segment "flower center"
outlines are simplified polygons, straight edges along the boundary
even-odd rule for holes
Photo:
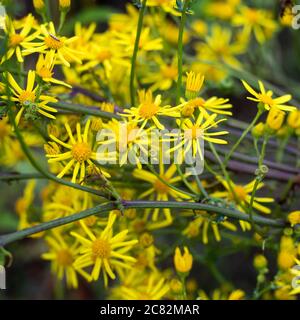
[[[103,259],[107,259],[110,257],[111,249],[110,245],[108,241],[103,239],[96,239],[93,244],[92,247],[92,253],[93,259],[97,259],[98,258]]]
[[[41,78],[48,79],[52,78],[53,72],[51,72],[48,68],[44,67],[40,69],[37,73]]]
[[[112,55],[111,51],[107,50],[105,50],[101,51],[97,56],[97,60],[98,58],[99,62],[102,62],[111,58],[112,56]]]
[[[24,37],[18,34],[14,34],[10,36],[9,41],[10,47],[15,47],[19,45],[24,39]]]
[[[247,17],[250,23],[254,24],[258,22],[259,20],[259,16],[257,11],[252,9],[248,9],[246,13],[246,17]]]
[[[172,66],[164,66],[162,69],[162,75],[166,78],[172,79],[176,79],[178,74],[177,68]]]
[[[234,191],[236,196],[239,201],[245,201],[247,196],[247,193],[243,186],[238,185],[234,187]],[[234,197],[232,194],[232,199],[233,201]]]
[[[264,94],[259,94],[259,99],[265,104],[269,105],[273,105],[274,102],[273,101],[272,97],[268,96],[270,95]]]
[[[163,182],[159,179],[157,179],[154,184],[154,189],[155,189],[157,193],[164,194],[168,193],[169,189],[169,186]],[[168,180],[164,177],[162,177],[163,179],[167,181]]]
[[[36,98],[35,93],[31,91],[29,91],[23,90],[21,94],[19,96],[19,101],[22,105],[23,104],[26,102],[34,102]]]
[[[90,157],[92,152],[90,146],[86,143],[83,142],[73,145],[72,151],[72,155],[75,160],[81,163],[82,162],[88,160]]]
[[[62,266],[66,267],[72,265],[73,261],[73,257],[71,252],[67,249],[63,249],[59,251],[58,250],[56,254],[57,262],[60,266]]]
[[[44,41],[46,46],[51,49],[57,50],[63,47],[64,45],[64,44],[61,40],[54,36],[50,34],[48,35],[50,36],[45,37]]]
[[[140,107],[139,111],[139,115],[143,118],[147,119],[151,119],[159,110],[159,108],[156,104],[152,103],[143,103]]]

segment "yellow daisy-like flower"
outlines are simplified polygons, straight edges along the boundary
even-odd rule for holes
[[[235,202],[238,210],[244,212],[243,206],[247,206],[250,204],[251,196],[256,180],[254,180],[249,183],[245,185],[240,185],[233,183],[235,182],[230,181],[231,189],[227,181],[219,177],[218,179],[222,184],[227,191],[217,191],[210,195],[213,197],[224,199]],[[260,203],[270,203],[274,202],[274,198],[264,197],[256,197],[255,195],[253,203],[253,208],[265,214],[270,214],[271,210]],[[243,230],[250,229],[250,224],[244,221],[240,221],[241,226]],[[258,183],[257,190],[258,190],[264,187],[264,183]],[[232,193],[231,188],[234,190],[234,194]]]
[[[243,26],[244,39],[250,39],[251,33],[253,32],[256,38],[259,43],[264,43],[275,31],[277,27],[276,22],[272,18],[272,14],[270,11],[243,6],[240,9],[240,13],[235,15],[233,18],[233,24],[237,26]]]
[[[42,258],[45,260],[51,261],[51,268],[52,272],[56,275],[59,280],[63,280],[65,275],[67,286],[70,288],[78,288],[78,281],[77,272],[83,274],[83,276],[86,276],[82,270],[75,270],[73,264],[75,260],[78,256],[80,248],[79,244],[76,240],[72,245],[69,245],[61,234],[57,231],[53,231],[51,236],[47,236],[45,239],[49,247],[49,252],[42,254]]]
[[[156,271],[152,272],[146,272],[138,268],[134,268],[124,273],[121,277],[121,285],[118,286],[112,289],[111,295],[111,299],[130,300],[159,300],[165,297],[168,292],[169,292],[170,288],[165,278],[161,273]]]
[[[115,119],[113,119],[107,123],[103,124],[103,128],[106,132],[107,140],[98,141],[98,144],[103,147],[107,146],[108,151],[111,145],[113,151],[108,153],[108,152],[101,154],[98,150],[98,159],[111,161],[115,164],[117,162],[122,166],[129,161],[132,164],[137,165],[138,168],[142,169],[141,159],[143,158],[147,159],[149,154],[149,137],[152,127],[145,130],[140,130],[136,122],[129,118],[129,121],[121,122]]]
[[[22,28],[18,33],[13,23],[7,16],[6,19],[6,32],[8,36],[8,50],[2,58],[1,63],[11,58],[15,53],[19,63],[23,63],[24,61],[22,53],[22,48],[27,44],[34,40],[40,33],[39,31],[33,32],[35,33],[30,34],[35,22],[33,15],[28,15],[25,20]]]
[[[150,28],[147,27],[142,30],[139,45],[139,53],[144,52],[161,50],[163,49],[162,40],[163,39],[159,38],[152,39],[150,33]],[[119,32],[115,32],[116,39],[115,43],[124,47],[126,53],[127,53],[130,57],[134,49],[134,47],[136,36],[136,30],[130,30],[130,32],[129,33]]]
[[[65,122],[65,127],[69,138],[69,142],[64,142],[54,136],[50,134],[50,137],[54,142],[69,150],[63,153],[47,154],[46,157],[49,158],[48,162],[51,163],[68,161],[63,170],[56,177],[61,178],[68,172],[73,168],[72,182],[76,183],[78,176],[80,170],[79,179],[82,182],[86,173],[86,164],[93,166],[94,165],[92,161],[97,159],[97,156],[95,152],[93,152],[92,147],[89,141],[88,137],[90,125],[91,120],[88,120],[85,125],[83,133],[80,123],[76,123],[76,139],[74,136],[71,129],[69,124]],[[109,178],[109,174],[104,171],[102,173]]]
[[[197,55],[201,61],[206,60],[219,63],[222,62],[234,67],[241,67],[240,63],[236,56],[245,53],[245,44],[237,40],[233,40],[232,31],[228,29],[224,28],[219,25],[213,25],[211,35],[208,36],[205,43],[199,43],[196,45]]]
[[[194,158],[199,153],[201,160],[204,157],[201,146],[201,138],[202,140],[218,144],[227,144],[227,141],[219,138],[215,138],[215,137],[227,134],[229,132],[225,131],[207,132],[211,129],[217,127],[218,124],[227,120],[225,119],[220,119],[216,121],[217,114],[213,114],[209,116],[205,119],[204,115],[201,111],[196,120],[187,119],[183,120],[178,120],[176,121],[182,132],[178,134],[179,133],[174,133],[166,134],[171,137],[171,139],[176,142],[175,146],[167,151],[172,152],[176,151],[184,146],[183,154],[186,155],[192,148],[192,154]]]
[[[177,81],[178,75],[177,58],[174,58],[171,62],[167,62],[163,60],[161,56],[155,56],[154,60],[155,59],[160,69],[155,72],[150,72],[145,73],[145,75],[143,79],[143,83],[148,84],[152,84],[150,88],[153,91],[160,90],[164,91],[170,89],[175,82]]]
[[[2,96],[2,98],[6,100],[10,100],[18,103],[21,107],[16,117],[16,123],[18,124],[23,113],[26,112],[26,116],[36,117],[38,113],[46,117],[51,119],[55,119],[56,117],[50,113],[55,113],[58,111],[56,109],[47,105],[50,102],[57,102],[57,99],[46,95],[38,94],[39,84],[35,87],[35,81],[36,75],[35,71],[31,70],[28,73],[26,89],[21,88],[10,73],[7,73],[7,80],[10,86],[9,88],[12,96]]]
[[[143,180],[151,184],[151,188],[147,190],[138,197],[142,199],[147,197],[151,200],[162,201],[167,201],[171,198],[176,199],[189,199],[189,196],[182,192],[176,190],[169,186],[182,180],[180,176],[175,175],[177,169],[175,164],[172,164],[166,171],[164,165],[160,160],[159,171],[159,177],[154,174],[148,171],[141,169],[134,169],[133,176],[138,179]],[[160,209],[155,207],[152,214],[152,223],[149,229],[153,229],[170,225],[173,221],[172,219],[171,210],[168,208],[162,208],[165,220],[159,222],[159,215]],[[152,211],[151,209],[145,209],[145,218],[148,218]],[[164,183],[165,180],[168,184]]]
[[[277,98],[273,98],[273,92],[270,90],[266,91],[264,84],[260,81],[258,81],[260,92],[256,92],[246,81],[242,80],[243,85],[246,89],[253,97],[247,97],[247,99],[260,103],[264,106],[265,110],[269,111],[272,107],[276,107],[281,110],[286,111],[292,111],[296,110],[296,107],[284,104],[286,103],[292,99],[292,95],[285,95]]]
[[[141,89],[138,93],[139,95],[139,100],[140,104],[137,108],[133,107],[129,109],[124,110],[125,114],[121,116],[134,117],[135,121],[142,122],[142,124],[140,127],[142,130],[151,119],[155,125],[159,129],[164,129],[164,125],[159,121],[158,116],[181,117],[177,107],[166,106],[162,107],[161,105],[162,101],[161,99],[161,95],[156,96],[153,100],[153,95],[151,90],[146,91]]]
[[[81,244],[80,256],[79,256],[74,263],[76,270],[93,266],[91,274],[88,278],[89,281],[98,280],[102,270],[105,284],[107,287],[108,281],[108,277],[112,279],[116,279],[115,271],[119,269],[130,269],[137,259],[127,254],[137,242],[138,244],[138,240],[126,240],[127,238],[128,230],[124,230],[114,236],[113,233],[113,226],[116,220],[117,216],[116,214],[110,214],[105,228],[99,235],[95,235],[83,222],[81,224],[88,238],[87,238],[76,232],[71,232],[71,235],[75,237]]]
[[[183,230],[182,234],[190,238],[194,238],[198,236],[201,231],[202,235],[202,242],[207,245],[209,238],[209,229],[211,229],[214,237],[216,241],[221,242],[221,236],[219,226],[221,226],[231,231],[237,231],[237,227],[233,224],[227,221],[222,221],[218,222],[213,220],[213,216],[204,211],[195,210],[197,211],[193,212],[198,216],[190,222],[187,227]]]
[[[69,39],[65,37],[61,37],[57,36],[53,22],[48,23],[50,24],[45,24],[40,27],[42,34],[37,37],[41,42],[25,44],[24,45],[25,50],[23,50],[23,54],[26,55],[32,54],[37,52],[42,53],[46,53],[49,51],[55,54],[60,62],[69,68],[71,62],[75,62],[79,64],[83,63],[81,62],[82,53],[69,47],[71,43],[77,40],[77,37],[73,37]]]
[[[62,81],[53,78],[54,73],[53,71],[55,64],[55,53],[52,51],[46,53],[46,55],[40,54],[36,65],[36,74],[43,79],[43,81],[65,86],[69,88],[73,88],[71,86]]]
[[[182,98],[181,98],[180,102],[182,103],[178,106],[181,110],[181,114],[184,116],[190,117],[194,112],[196,108],[200,109],[200,112],[203,113],[205,118],[209,118],[210,114],[209,112],[221,115],[227,115],[231,116],[233,112],[226,110],[232,108],[232,104],[228,103],[229,99],[220,98],[216,97],[211,97],[207,99],[201,98],[203,97],[199,97],[187,101]]]

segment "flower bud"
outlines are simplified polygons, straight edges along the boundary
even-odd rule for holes
[[[61,11],[69,11],[71,4],[71,0],[59,0],[59,7]]]
[[[45,8],[45,4],[44,0],[33,0],[33,5],[36,11],[39,12],[43,11]]]
[[[259,123],[255,126],[253,127],[252,132],[253,137],[257,139],[263,136],[265,131],[265,127],[264,123],[261,122]]]
[[[288,220],[290,223],[292,227],[296,225],[296,224],[300,224],[300,211],[293,211],[295,212],[291,212],[288,216]]]
[[[185,94],[186,98],[190,100],[196,98],[200,92],[201,89],[204,81],[204,76],[199,73],[196,73],[196,74],[192,71],[188,73],[187,74],[186,90]]]
[[[276,131],[280,129],[282,127],[285,117],[285,112],[275,107],[272,107],[270,110],[266,121],[268,128],[272,130],[272,131]]]
[[[263,269],[267,267],[267,261],[265,257],[266,256],[260,255],[256,255],[253,262],[254,267],[259,270],[259,269]]]
[[[293,129],[297,129],[300,128],[300,110],[296,110],[291,112],[290,112],[288,116],[287,121],[288,125]]]
[[[175,268],[178,273],[187,273],[191,270],[193,262],[193,257],[190,253],[187,247],[184,247],[184,254],[182,255],[179,247],[178,246],[175,250],[174,261]]]

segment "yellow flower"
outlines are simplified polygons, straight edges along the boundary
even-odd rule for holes
[[[291,212],[288,216],[288,221],[290,222],[292,227],[296,225],[296,224],[300,224],[300,211],[295,211]]]
[[[189,223],[187,227],[183,230],[182,234],[190,238],[194,238],[198,236],[201,230],[202,232],[202,241],[204,245],[208,243],[209,236],[208,235],[210,227],[214,237],[217,242],[221,241],[221,236],[219,226],[225,227],[227,229],[231,231],[238,231],[235,225],[227,221],[223,221],[219,222],[213,221],[213,216],[205,212],[196,210],[198,211],[195,211],[196,217],[194,220]]]
[[[261,255],[256,255],[253,262],[254,267],[259,270],[262,269],[266,268],[268,263],[267,258],[266,260],[265,256],[260,254]]]
[[[237,26],[242,26],[243,28],[244,38],[250,39],[251,33],[253,32],[258,42],[262,44],[276,31],[277,26],[276,22],[272,18],[272,14],[270,11],[243,6],[240,9],[240,13],[235,15],[233,18],[233,24]]]
[[[142,121],[142,125],[140,127],[142,130],[151,119],[155,125],[159,129],[164,129],[164,125],[159,121],[158,116],[180,117],[178,110],[177,112],[177,107],[166,106],[162,107],[161,105],[162,101],[161,99],[161,95],[157,95],[155,99],[153,99],[153,95],[151,90],[146,91],[142,90],[138,92],[139,96],[139,101],[140,103],[138,107],[133,107],[129,109],[124,110],[125,114],[122,114],[122,116],[129,117],[134,117],[134,120],[140,122]]]
[[[81,223],[83,229],[87,237],[85,237],[76,232],[71,232],[71,235],[75,237],[80,243],[81,245],[80,255],[74,263],[75,270],[80,270],[92,266],[92,270],[91,274],[87,279],[90,281],[94,280],[94,281],[98,280],[102,270],[105,286],[108,284],[108,277],[112,279],[116,279],[115,271],[119,269],[130,269],[136,260],[136,259],[127,254],[138,241],[136,240],[126,240],[127,238],[128,230],[124,230],[114,236],[113,233],[113,226],[117,218],[116,214],[110,214],[108,220],[106,227],[100,233],[95,235],[84,223]]]
[[[16,123],[18,124],[23,113],[25,112],[25,118],[36,118],[40,114],[46,117],[51,119],[55,119],[55,116],[50,113],[55,113],[58,111],[56,109],[47,105],[50,102],[57,102],[57,99],[43,94],[38,94],[39,90],[39,85],[35,86],[36,73],[32,69],[28,73],[26,89],[22,89],[17,83],[11,74],[7,72],[7,80],[10,86],[9,88],[12,95],[12,97],[8,96],[2,96],[2,98],[6,100],[10,100],[18,103],[21,107],[16,117]]]
[[[296,129],[300,128],[300,110],[297,110],[290,112],[287,118],[287,123],[291,129]]]
[[[30,34],[34,26],[34,18],[32,15],[28,15],[25,20],[23,26],[21,30],[17,32],[16,28],[15,28],[13,23],[7,16],[6,21],[6,26],[5,30],[7,34],[8,38],[8,50],[4,55],[1,60],[1,65],[5,61],[9,59],[15,54],[19,63],[23,63],[24,61],[22,52],[22,48],[23,48],[36,38],[40,33],[39,31],[33,32],[35,33]]]
[[[222,178],[218,177],[218,179],[222,184],[225,187],[226,191],[217,191],[211,194],[212,197],[220,198],[224,198],[228,201],[234,201],[239,211],[244,211],[243,206],[249,205],[251,198],[251,196],[256,180],[254,180],[249,183],[245,185],[240,185],[236,184],[232,181],[230,181],[230,185]],[[270,214],[271,210],[260,203],[269,203],[274,202],[274,199],[266,197],[254,197],[253,208],[261,212],[266,214]],[[241,226],[243,230],[250,229],[250,224],[244,221],[240,221]],[[258,183],[257,190],[258,190],[264,187],[264,183]],[[232,193],[231,188],[233,191]]]
[[[269,111],[267,118],[266,123],[269,129],[271,129],[271,131],[277,131],[282,127],[285,117],[285,112],[276,107],[272,107]]]
[[[53,78],[53,73],[54,75],[53,69],[55,65],[55,53],[52,51],[48,52],[47,52],[45,56],[42,54],[40,54],[36,65],[36,74],[43,79],[43,81],[65,86],[69,88],[73,88],[71,86],[62,81]]]
[[[200,92],[204,81],[204,76],[198,73],[195,74],[192,70],[191,72],[187,73],[186,87],[185,96],[190,100],[196,98]]]
[[[136,122],[129,118],[128,121],[121,122],[115,119],[113,119],[107,123],[103,124],[103,127],[106,131],[107,140],[100,140],[96,143],[102,147],[107,146],[107,150],[102,150],[105,152],[101,153],[99,150],[97,159],[114,163],[118,162],[122,166],[128,162],[142,169],[141,158],[146,157],[148,158],[149,152],[149,147],[148,149],[150,139],[149,135],[151,128],[144,130],[140,130]],[[107,152],[111,149],[115,151]],[[137,145],[139,150],[136,151]]]
[[[192,155],[194,158],[198,154],[202,160],[204,157],[201,145],[202,140],[218,144],[227,144],[227,141],[214,137],[227,134],[229,132],[225,131],[208,132],[208,130],[215,128],[221,122],[226,121],[226,119],[220,119],[215,121],[217,114],[213,114],[204,119],[204,115],[201,111],[197,119],[192,121],[191,119],[177,120],[177,124],[183,132],[179,133],[174,133],[166,134],[171,137],[171,140],[176,142],[174,147],[169,149],[168,153],[174,152],[183,147],[183,155],[185,155],[192,149]],[[180,152],[178,155],[180,158],[182,155]]]
[[[276,107],[281,110],[284,111],[292,111],[296,110],[296,107],[284,104],[286,103],[292,99],[292,95],[285,95],[277,98],[273,98],[273,93],[271,90],[267,91],[266,90],[263,83],[260,81],[258,81],[260,90],[260,92],[256,92],[246,81],[242,80],[243,85],[246,89],[253,97],[247,97],[249,100],[257,102],[262,104],[265,110],[269,111],[272,107]]]
[[[229,99],[220,98],[216,97],[210,97],[209,99],[205,99],[201,97],[200,97],[185,101],[184,99],[180,99],[181,104],[178,106],[181,110],[181,114],[184,116],[190,117],[194,112],[196,108],[200,110],[201,113],[203,113],[205,118],[209,118],[210,114],[209,112],[216,114],[223,115],[227,115],[231,116],[233,112],[226,110],[232,108],[232,106],[229,102]]]
[[[148,171],[141,169],[135,169],[133,172],[133,176],[138,179],[143,180],[151,184],[151,188],[142,193],[139,197],[141,199],[148,197],[152,200],[159,201],[167,201],[170,197],[177,200],[182,199],[190,199],[186,194],[181,192],[174,189],[170,186],[183,179],[179,176],[175,175],[177,169],[175,164],[172,164],[166,171],[162,162],[160,161],[159,171],[158,176]],[[154,229],[164,227],[170,225],[173,221],[170,208],[163,208],[163,213],[166,220],[158,221],[159,214],[160,210],[159,208],[154,208],[152,216],[152,223],[148,227],[148,229]],[[151,209],[146,209],[145,215],[147,219],[150,213],[151,213]]]
[[[172,86],[177,80],[178,76],[177,60],[178,59],[174,58],[171,63],[169,62],[164,61],[161,56],[155,56],[155,58],[154,58],[157,63],[159,67],[159,71],[155,71],[155,72],[149,70],[146,74],[142,81],[146,84],[152,84],[150,87],[151,91],[162,90],[162,91],[170,89]]]
[[[64,11],[69,9],[71,5],[71,0],[59,0],[59,4],[60,10],[63,10]]]
[[[62,280],[65,275],[68,288],[78,288],[78,281],[77,272],[83,274],[85,272],[81,270],[75,270],[73,263],[78,256],[80,248],[77,241],[69,245],[62,235],[57,231],[52,231],[51,236],[46,236],[45,240],[49,247],[49,252],[42,254],[42,258],[45,260],[51,261],[51,268],[52,272],[56,274],[59,280]]]
[[[145,52],[161,50],[163,49],[162,40],[163,39],[159,38],[152,39],[150,33],[150,28],[147,27],[142,29],[139,45],[139,51],[140,53]],[[130,31],[129,33],[119,32],[115,32],[116,39],[115,41],[116,45],[119,45],[123,47],[128,56],[131,56],[133,51],[136,37],[136,30],[135,29]]]
[[[213,25],[211,35],[207,36],[205,43],[198,43],[196,46],[197,56],[200,60],[212,62],[225,63],[231,66],[236,67],[241,67],[240,63],[235,56],[239,55],[245,52],[245,43],[237,41],[232,42],[232,31],[228,29],[224,28],[219,25]],[[204,75],[207,76],[207,74]]]
[[[133,268],[125,272],[121,276],[121,283],[118,287],[113,288],[110,296],[111,299],[128,300],[159,300],[165,298],[170,289],[170,288],[163,274],[159,272],[155,271],[148,271],[142,270],[138,268]]]
[[[240,2],[240,0],[227,0],[223,1],[216,1],[212,3],[209,3],[207,9],[208,14],[214,17],[224,20],[228,20],[234,17],[235,16],[237,7]]]
[[[192,268],[193,262],[193,257],[190,253],[187,247],[184,247],[184,252],[182,255],[179,247],[176,247],[175,252],[174,258],[174,262],[175,268],[178,273],[189,273]]]
[[[24,55],[29,55],[35,53],[43,53],[52,52],[63,65],[70,67],[70,62],[75,62],[81,64],[82,53],[69,47],[71,43],[77,40],[77,37],[73,37],[69,39],[63,37],[59,37],[56,33],[55,28],[53,22],[47,24],[41,25],[40,29],[42,34],[37,37],[42,42],[32,43],[27,43],[22,46],[26,49],[22,51]]]
[[[90,125],[90,120],[88,120],[85,125],[83,133],[80,123],[76,123],[76,131],[77,137],[75,138],[73,134],[69,124],[65,122],[65,126],[70,142],[64,142],[52,135],[49,135],[51,139],[58,144],[68,150],[67,152],[56,154],[47,154],[46,157],[51,159],[48,160],[49,163],[63,162],[68,161],[63,170],[56,177],[61,178],[66,174],[73,168],[72,182],[76,183],[79,173],[79,178],[81,182],[85,178],[86,170],[86,164],[93,166],[92,160],[96,160],[97,156],[95,152],[93,152],[91,144],[89,141],[88,137]],[[104,171],[101,172],[108,177],[110,176]]]
[[[265,124],[262,122],[259,123],[253,127],[253,128],[251,132],[253,136],[254,137],[258,139],[259,138],[263,136],[265,132]]]
[[[45,4],[44,0],[33,0],[33,4],[35,9],[38,11],[43,11],[41,10],[45,9]]]

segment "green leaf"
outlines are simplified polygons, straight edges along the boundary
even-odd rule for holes
[[[68,20],[65,24],[63,28],[63,34],[72,34],[76,22],[80,22],[83,24],[88,24],[94,22],[107,22],[112,14],[116,12],[116,9],[113,8],[108,6],[102,6],[100,7],[93,7],[85,10],[81,12],[69,19]]]

